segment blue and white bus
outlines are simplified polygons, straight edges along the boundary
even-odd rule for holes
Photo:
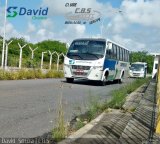
[[[106,81],[110,81],[117,80],[121,82],[123,78],[128,76],[129,72],[129,50],[128,50],[122,46],[110,40],[95,38],[85,38],[81,39],[74,39],[69,48],[66,56],[64,60],[64,75],[66,79],[66,81],[70,83],[74,81],[74,79],[85,79],[89,80],[100,81],[102,85],[105,85]]]

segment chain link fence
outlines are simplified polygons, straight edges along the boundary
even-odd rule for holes
[[[20,52],[19,55],[15,55],[11,54],[12,53],[7,54],[7,63],[6,67],[4,66],[5,70],[6,68],[8,69],[13,68],[17,69],[20,68],[18,69],[25,68],[31,68],[42,69],[55,70],[59,71],[60,69],[62,72],[63,68],[63,63],[65,55],[64,53],[58,53],[57,51],[53,51],[52,54],[53,54],[52,57],[52,61],[50,61],[50,56],[52,56],[48,53],[51,51],[47,51],[45,55],[45,57],[42,64],[42,56],[37,58],[35,57],[33,57],[33,49],[32,51],[30,50],[31,48],[27,50],[31,53],[31,54],[27,56],[23,56],[23,54],[21,60],[20,57]],[[2,60],[2,54],[0,54],[0,64]],[[19,65],[21,62],[21,67],[19,67]],[[37,49],[36,47],[35,51]],[[6,54],[5,57],[6,59]],[[42,67],[40,66],[43,65]]]

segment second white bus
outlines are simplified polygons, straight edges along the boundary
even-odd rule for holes
[[[131,64],[129,73],[130,77],[141,78],[145,78],[147,73],[147,63],[143,62],[135,62]]]

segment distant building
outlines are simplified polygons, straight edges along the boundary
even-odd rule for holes
[[[154,60],[152,74],[152,78],[156,78],[158,66],[158,62],[160,61],[160,53],[152,53],[150,54],[154,56]]]

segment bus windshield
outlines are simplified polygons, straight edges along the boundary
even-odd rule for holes
[[[130,69],[134,71],[144,71],[144,65],[142,64],[132,64]]]
[[[95,60],[103,57],[105,52],[106,43],[105,41],[91,40],[75,40],[77,41],[73,41],[71,45],[67,54],[68,57],[72,59],[76,59],[91,60]]]

